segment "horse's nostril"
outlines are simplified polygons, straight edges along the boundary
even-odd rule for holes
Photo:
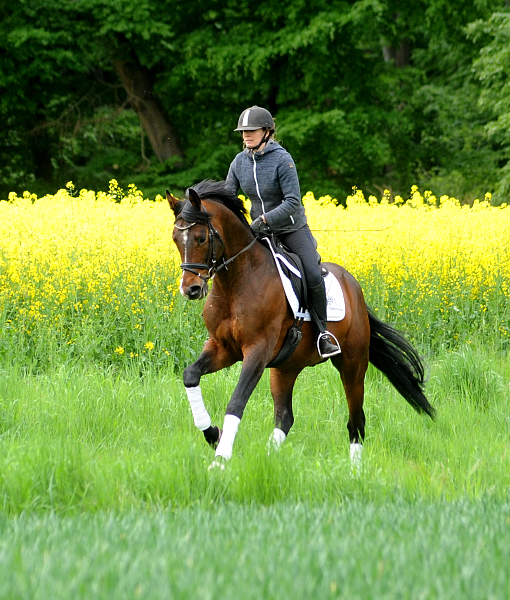
[[[202,289],[200,285],[193,285],[191,286],[190,286],[187,292],[187,295],[189,299],[197,299],[199,298],[201,293],[201,289]]]

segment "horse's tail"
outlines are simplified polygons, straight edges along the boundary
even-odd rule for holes
[[[433,420],[435,416],[435,409],[431,406],[423,392],[425,371],[424,366],[417,352],[401,333],[376,317],[367,308],[371,332],[370,336],[369,359],[372,364],[385,375],[397,390],[417,412],[428,414]]]

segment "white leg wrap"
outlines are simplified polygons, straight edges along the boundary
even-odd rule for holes
[[[268,441],[267,448],[269,454],[272,451],[278,450],[286,438],[286,434],[279,428],[275,428],[271,434]]]
[[[205,407],[200,386],[194,387],[185,387],[193,416],[195,425],[199,430],[203,431],[207,429],[211,426],[211,418]]]
[[[215,455],[223,458],[227,460],[230,460],[232,456],[233,446],[240,421],[238,417],[226,413],[224,421],[223,430],[220,441],[217,447]]]
[[[351,469],[354,474],[359,474],[361,470],[362,466],[362,454],[363,448],[362,444],[356,443],[351,443],[350,447]]]

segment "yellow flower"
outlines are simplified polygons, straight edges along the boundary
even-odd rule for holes
[[[62,333],[75,339],[74,328],[81,324],[89,326],[103,315],[122,315],[124,326],[137,336],[144,330],[158,298],[158,311],[172,311],[178,294],[180,257],[172,242],[171,218],[166,202],[146,202],[134,185],[127,186],[127,197],[112,179],[110,193],[76,190],[71,182],[55,194],[42,197],[26,192],[21,196],[9,193],[9,202],[0,202],[0,311],[13,316],[10,331],[31,331],[33,337],[62,326]],[[497,208],[490,206],[489,195],[471,207],[450,196],[423,192],[413,185],[410,195],[393,197],[387,189],[379,199],[354,187],[344,207],[327,194],[317,199],[311,191],[303,197],[309,224],[318,242],[318,250],[324,260],[341,264],[359,279],[369,300],[378,293],[380,312],[418,314],[432,296],[447,320],[453,297],[477,302],[473,309],[480,313],[491,310],[487,294],[503,304],[510,299],[510,208],[504,204]],[[155,342],[146,342],[144,352],[155,350]],[[118,346],[113,355],[131,354]]]

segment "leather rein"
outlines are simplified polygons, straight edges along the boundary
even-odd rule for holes
[[[207,218],[207,223],[209,234],[209,245],[207,251],[207,255],[206,262],[202,263],[183,263],[179,266],[183,271],[187,271],[197,276],[206,283],[219,271],[224,268],[228,270],[228,265],[239,256],[251,248],[257,241],[256,237],[245,247],[239,252],[230,258],[226,260],[222,257],[220,262],[218,263],[216,248],[216,240],[218,240],[225,250],[225,245],[218,231],[212,226],[211,219]],[[177,225],[174,226],[180,231],[189,230],[198,223],[194,222],[186,226],[181,227]],[[203,275],[197,270],[207,270],[207,275]]]

